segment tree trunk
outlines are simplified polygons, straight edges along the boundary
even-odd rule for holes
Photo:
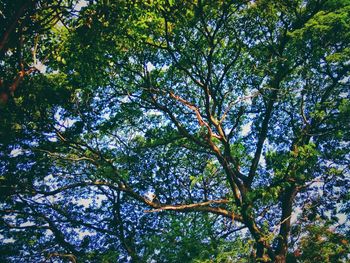
[[[288,240],[291,227],[291,220],[293,201],[297,191],[295,186],[290,186],[292,187],[287,188],[282,197],[281,204],[282,208],[281,225],[279,233],[280,238],[279,241],[274,262],[279,263],[285,263],[288,250]]]
[[[262,241],[258,241],[256,247],[256,258],[255,262],[259,263],[266,262],[272,262],[271,257],[267,254],[266,247],[265,243]]]
[[[272,250],[267,243],[263,235],[255,223],[253,217],[249,216],[246,211],[249,211],[249,204],[248,206],[244,206],[242,210],[244,211],[242,215],[246,226],[247,226],[255,240],[256,244],[256,247],[255,252],[253,258],[253,262],[272,262],[271,258],[272,259],[274,258],[274,254]]]

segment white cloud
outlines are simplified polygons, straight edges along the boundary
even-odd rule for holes
[[[10,156],[13,157],[18,157],[16,156],[20,155],[24,153],[22,149],[20,148],[15,148],[17,149],[13,149],[10,153]]]
[[[74,10],[79,12],[82,8],[87,6],[88,5],[88,1],[82,0],[80,1],[75,5]]]
[[[242,126],[241,133],[242,136],[247,136],[251,130],[251,128],[252,122],[248,122],[248,123]]]

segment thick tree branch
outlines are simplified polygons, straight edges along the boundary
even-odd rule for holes
[[[190,204],[167,205],[161,205],[157,208],[152,210],[147,210],[144,212],[155,212],[168,211],[189,212],[208,212],[223,216],[237,221],[242,222],[242,220],[241,216],[222,208],[209,206],[209,205],[214,204],[224,204],[229,203],[229,200],[222,199],[224,200],[213,200],[200,203]]]
[[[242,218],[240,216],[221,208],[215,207],[210,207],[209,204],[216,204],[229,203],[229,200],[214,200],[201,203],[185,205],[164,205],[154,202],[146,197],[139,194],[135,192],[129,187],[119,187],[111,183],[103,181],[97,181],[93,182],[82,182],[69,185],[50,191],[43,191],[35,190],[34,193],[43,195],[48,196],[55,195],[64,191],[76,188],[90,186],[106,186],[116,191],[123,192],[137,200],[155,209],[156,210],[149,210],[146,212],[158,212],[162,210],[168,210],[184,212],[191,212],[195,211],[202,212],[208,212],[227,217],[232,218],[237,221],[242,222]]]

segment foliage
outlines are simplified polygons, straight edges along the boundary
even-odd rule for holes
[[[0,115],[0,192],[0,224],[1,262],[67,261],[78,262],[199,262],[341,262],[347,259],[349,224],[340,222],[338,215],[349,216],[350,102],[349,86],[350,6],[348,0],[268,1],[163,1],[32,1],[1,1],[0,23],[7,25],[1,30],[0,63]]]
[[[306,228],[306,236],[302,238],[301,243],[301,247],[300,249],[302,253],[300,256],[300,262],[313,262],[317,261],[326,262],[346,262],[349,258],[348,252],[350,247],[348,238],[340,234],[335,232],[326,226],[322,225],[311,225]]]

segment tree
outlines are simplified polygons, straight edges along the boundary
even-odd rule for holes
[[[285,262],[289,260],[316,260],[310,249],[314,244],[325,249],[335,237],[347,242],[347,225],[338,228],[340,233],[328,233],[324,243],[316,238],[322,228],[309,227],[321,218],[329,225],[338,225],[338,213],[348,214],[350,102],[349,85],[350,4],[344,0],[315,1],[158,1],[92,1],[71,20],[69,27],[53,26],[53,34],[58,41],[48,44],[47,73],[34,76],[23,83],[29,89],[19,89],[2,110],[16,113],[6,115],[4,129],[12,129],[15,122],[18,132],[6,143],[1,143],[2,182],[3,188],[1,233],[3,245],[11,241],[15,251],[4,252],[4,259],[18,262],[45,258],[85,262],[144,261],[158,260],[162,262],[197,261]],[[338,246],[337,260],[346,260],[348,255]],[[297,238],[312,231],[315,238]],[[292,255],[301,252],[301,258]]]
[[[49,58],[49,49],[52,48],[52,43],[56,41],[52,30],[58,22],[66,26],[70,23],[66,19],[75,14],[74,7],[77,2],[73,0],[61,1],[53,1],[27,0],[9,1],[5,0],[0,2],[1,11],[0,16],[0,22],[2,26],[0,33],[0,59],[2,63],[2,67],[0,73],[0,104],[6,104],[10,96],[13,96],[16,90],[25,77],[38,71],[43,70],[43,65]]]

